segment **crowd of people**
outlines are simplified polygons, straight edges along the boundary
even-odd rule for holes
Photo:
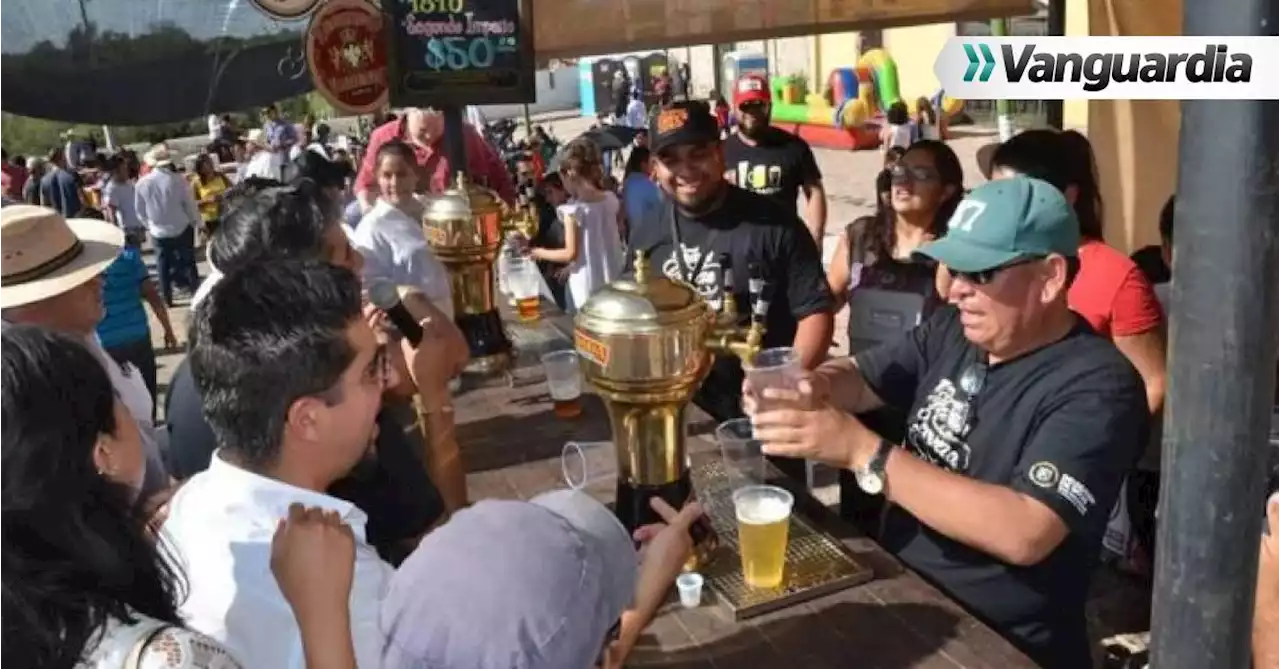
[[[514,176],[475,126],[462,126],[467,165],[451,165],[440,112],[412,108],[374,128],[359,167],[270,112],[242,171],[218,186],[216,163],[201,155],[188,180],[164,145],[145,153],[146,175],[133,175],[127,155],[111,158],[99,215],[63,200],[83,187],[57,155],[48,199],[3,207],[3,375],[4,655],[24,666],[555,668],[619,667],[665,599],[692,548],[689,530],[703,510],[653,503],[663,522],[629,535],[607,508],[579,493],[559,490],[524,502],[468,500],[449,387],[469,356],[453,318],[447,274],[421,232],[422,194],[445,191],[458,167],[512,205],[528,195],[517,182],[532,181],[539,230],[517,249],[538,263],[558,303],[572,313],[605,284],[630,273],[624,252],[642,250],[667,277],[689,284],[716,310],[729,295],[747,305],[749,281],[723,282],[724,274],[764,281],[767,297],[765,347],[794,347],[804,371],[794,390],[752,388],[736,357],[718,357],[693,401],[718,421],[748,416],[774,465],[801,483],[811,461],[841,469],[841,514],[1045,668],[1091,666],[1084,605],[1114,506],[1128,494],[1135,539],[1123,548],[1132,569],[1149,574],[1159,465],[1156,436],[1165,390],[1165,308],[1143,269],[1102,240],[1103,206],[1091,146],[1077,132],[1027,131],[996,147],[982,167],[991,180],[967,190],[959,158],[945,142],[920,134],[886,150],[873,214],[845,224],[826,269],[820,251],[828,220],[822,174],[807,143],[769,124],[772,100],[761,78],[745,77],[734,86],[735,125],[728,132],[708,102],[664,99],[630,148],[618,189],[610,163],[589,139],[569,141],[550,174],[525,161]],[[168,346],[178,342],[167,312],[175,285],[193,291],[186,355],[164,396],[167,439],[157,439],[155,364],[143,302],[155,311]],[[402,302],[425,333],[415,346],[368,299],[369,290],[386,282],[403,287]],[[1262,552],[1260,593],[1277,570],[1275,502]],[[1274,598],[1260,597],[1260,649],[1275,649]],[[832,356],[834,315],[849,308],[849,354]],[[207,230],[210,275],[200,282],[191,252],[198,228]],[[148,240],[157,255],[158,288],[139,255]],[[236,136],[211,118],[214,141]],[[1172,199],[1161,236],[1172,239]]]

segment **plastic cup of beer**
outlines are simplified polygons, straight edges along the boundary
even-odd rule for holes
[[[743,365],[744,372],[755,393],[759,396],[766,388],[785,389],[795,389],[800,378],[801,370],[799,356],[792,347],[776,347],[760,351],[751,362]]]
[[[518,319],[524,322],[537,320],[540,316],[539,312],[541,280],[535,263],[529,258],[513,258],[508,267],[508,286],[515,301]]]
[[[744,581],[750,588],[775,588],[782,584],[785,568],[789,526],[794,500],[793,495],[786,490],[775,486],[761,485],[750,485],[735,490],[732,499],[738,523],[738,538]]]
[[[723,462],[727,471],[744,475],[751,483],[763,483],[766,477],[766,460],[763,454],[761,442],[755,439],[750,419],[740,418],[723,422],[716,428],[715,435],[722,454]]]
[[[617,456],[612,442],[606,441],[590,442],[570,441],[565,444],[562,450],[561,463],[562,474],[565,482],[571,489],[578,491],[595,491],[612,493],[617,483],[618,467]]]
[[[580,400],[582,385],[579,358],[576,350],[562,350],[547,353],[541,356],[548,388],[553,404],[553,412],[557,417],[566,419],[578,417],[582,411]]]

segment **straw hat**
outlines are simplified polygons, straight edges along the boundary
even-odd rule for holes
[[[158,145],[151,148],[144,156],[143,160],[148,166],[157,167],[168,164],[172,165],[172,157],[170,152],[166,146],[162,145]]]
[[[58,212],[47,208],[22,204],[0,208],[0,250],[2,257],[0,268],[0,310],[36,302],[65,293],[102,273],[118,256],[124,243],[123,232],[106,222],[92,219],[64,219]]]

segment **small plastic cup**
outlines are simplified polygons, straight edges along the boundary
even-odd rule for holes
[[[704,577],[696,572],[686,572],[677,577],[676,582],[680,603],[683,608],[691,609],[700,607],[704,582]]]
[[[582,386],[579,357],[576,350],[563,350],[545,353],[541,357],[549,393],[553,403],[553,411],[556,416],[562,418],[574,418],[581,414],[580,398],[582,391]]]
[[[562,450],[561,465],[564,481],[571,489],[580,491],[594,486],[607,486],[611,488],[616,485],[618,470],[617,456],[612,442],[607,441],[591,442],[570,441],[566,443]]]
[[[763,483],[766,477],[766,461],[762,451],[762,443],[755,439],[751,422],[747,417],[722,422],[715,430],[716,440],[721,450],[724,465],[727,471],[739,473],[752,483]]]
[[[792,347],[779,347],[761,350],[750,363],[743,365],[745,376],[751,383],[754,392],[758,395],[768,388],[795,389],[800,378],[801,369],[799,357]]]

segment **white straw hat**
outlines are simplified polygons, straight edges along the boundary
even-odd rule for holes
[[[123,232],[111,224],[95,219],[65,219],[55,210],[31,205],[12,205],[0,209],[0,309],[6,309],[40,301],[66,292],[85,283],[103,272],[118,256],[124,243]]]

